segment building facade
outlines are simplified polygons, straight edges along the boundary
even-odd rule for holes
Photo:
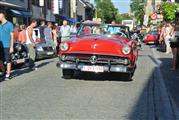
[[[24,24],[29,24],[31,19],[44,20],[53,22],[57,22],[61,21],[65,19],[69,21],[75,23],[73,22],[84,20],[92,20],[93,16],[94,8],[92,4],[91,5],[90,0],[0,0],[0,9],[6,10],[9,13],[7,17],[8,17],[8,19],[14,23],[18,23],[19,25]]]
[[[92,20],[93,18],[94,12],[95,10],[93,4],[90,3],[90,0],[78,0],[77,3],[77,17],[78,21],[85,20]]]
[[[0,0],[0,8],[1,10],[5,10],[7,13],[7,19],[11,21],[15,24],[26,24],[28,23],[28,19],[32,16],[32,14],[28,9],[28,0]]]

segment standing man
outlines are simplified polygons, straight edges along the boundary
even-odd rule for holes
[[[26,44],[28,49],[29,55],[29,68],[37,70],[36,66],[35,65],[35,54],[36,56],[35,49],[35,41],[32,36],[33,35],[33,31],[34,27],[38,26],[37,25],[37,21],[36,20],[32,20],[30,26],[27,27],[26,32],[26,38],[27,36]]]
[[[3,49],[2,45],[3,47],[1,40],[0,42],[0,72],[2,72],[2,75],[1,73],[0,77],[3,77],[5,72],[5,69],[3,61]]]
[[[61,42],[62,42],[70,38],[70,26],[69,26],[67,21],[65,20],[64,19],[63,24],[60,29],[61,37]]]
[[[14,41],[14,28],[12,23],[6,20],[6,15],[5,11],[0,11],[0,22],[1,20],[0,29],[0,41],[2,44],[2,51],[0,51],[1,52],[2,52],[6,65],[7,68],[5,77],[7,81],[8,80],[10,79],[11,67],[11,60],[10,53],[11,53],[15,50],[13,49]]]
[[[51,46],[55,45],[53,43],[52,28],[52,24],[53,23],[49,22],[48,21],[47,26],[44,30],[45,40],[48,45],[53,45]]]
[[[48,26],[45,25],[45,21],[43,19],[40,23],[39,29],[40,33],[40,39],[45,40],[44,29]]]

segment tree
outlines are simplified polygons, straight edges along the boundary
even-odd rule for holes
[[[96,5],[97,13],[97,17],[102,19],[104,22],[109,23],[110,23],[114,20],[116,20],[116,15],[118,15],[118,9],[115,8],[111,0],[96,0]]]
[[[117,14],[115,18],[115,22],[118,23],[122,23],[123,17],[122,18],[121,14]]]
[[[132,2],[130,6],[131,10],[132,12],[133,10],[134,16],[136,19],[138,23],[139,21],[141,25],[142,24],[144,19],[145,12],[144,11],[144,2],[146,1],[142,0],[131,0],[131,2]]]
[[[176,4],[169,2],[164,2],[163,4],[162,2],[161,8],[165,19],[172,21],[175,20],[175,19],[176,15],[175,17],[176,12],[179,7],[178,8],[178,4]]]

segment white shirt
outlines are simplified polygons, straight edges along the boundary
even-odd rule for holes
[[[65,25],[61,26],[60,30],[61,34],[62,37],[66,37],[70,36],[70,26],[69,25],[65,26],[63,26]]]
[[[30,40],[28,31],[29,27],[27,27],[26,31],[26,35],[27,39],[26,37],[27,41],[26,39],[26,44],[32,44],[31,40]]]

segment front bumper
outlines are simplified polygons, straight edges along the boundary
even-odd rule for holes
[[[13,65],[23,64],[28,62],[29,58],[23,58],[21,59],[13,60],[11,61]]]
[[[107,66],[97,65],[91,65],[79,64],[75,64],[60,62],[62,63],[57,63],[57,67],[64,69],[70,69],[82,71],[91,72],[97,72],[95,73],[102,72],[113,72],[126,73],[130,73],[134,72],[135,68],[135,67],[128,65],[130,66],[118,65],[113,65],[109,66],[105,65]],[[95,68],[94,70],[87,71],[83,69],[88,67],[90,68],[93,67]],[[98,68],[102,68],[102,70],[97,70],[95,69]]]
[[[47,51],[49,52],[43,51],[36,51],[36,59],[49,58],[54,56],[55,54],[55,52],[53,51]]]

